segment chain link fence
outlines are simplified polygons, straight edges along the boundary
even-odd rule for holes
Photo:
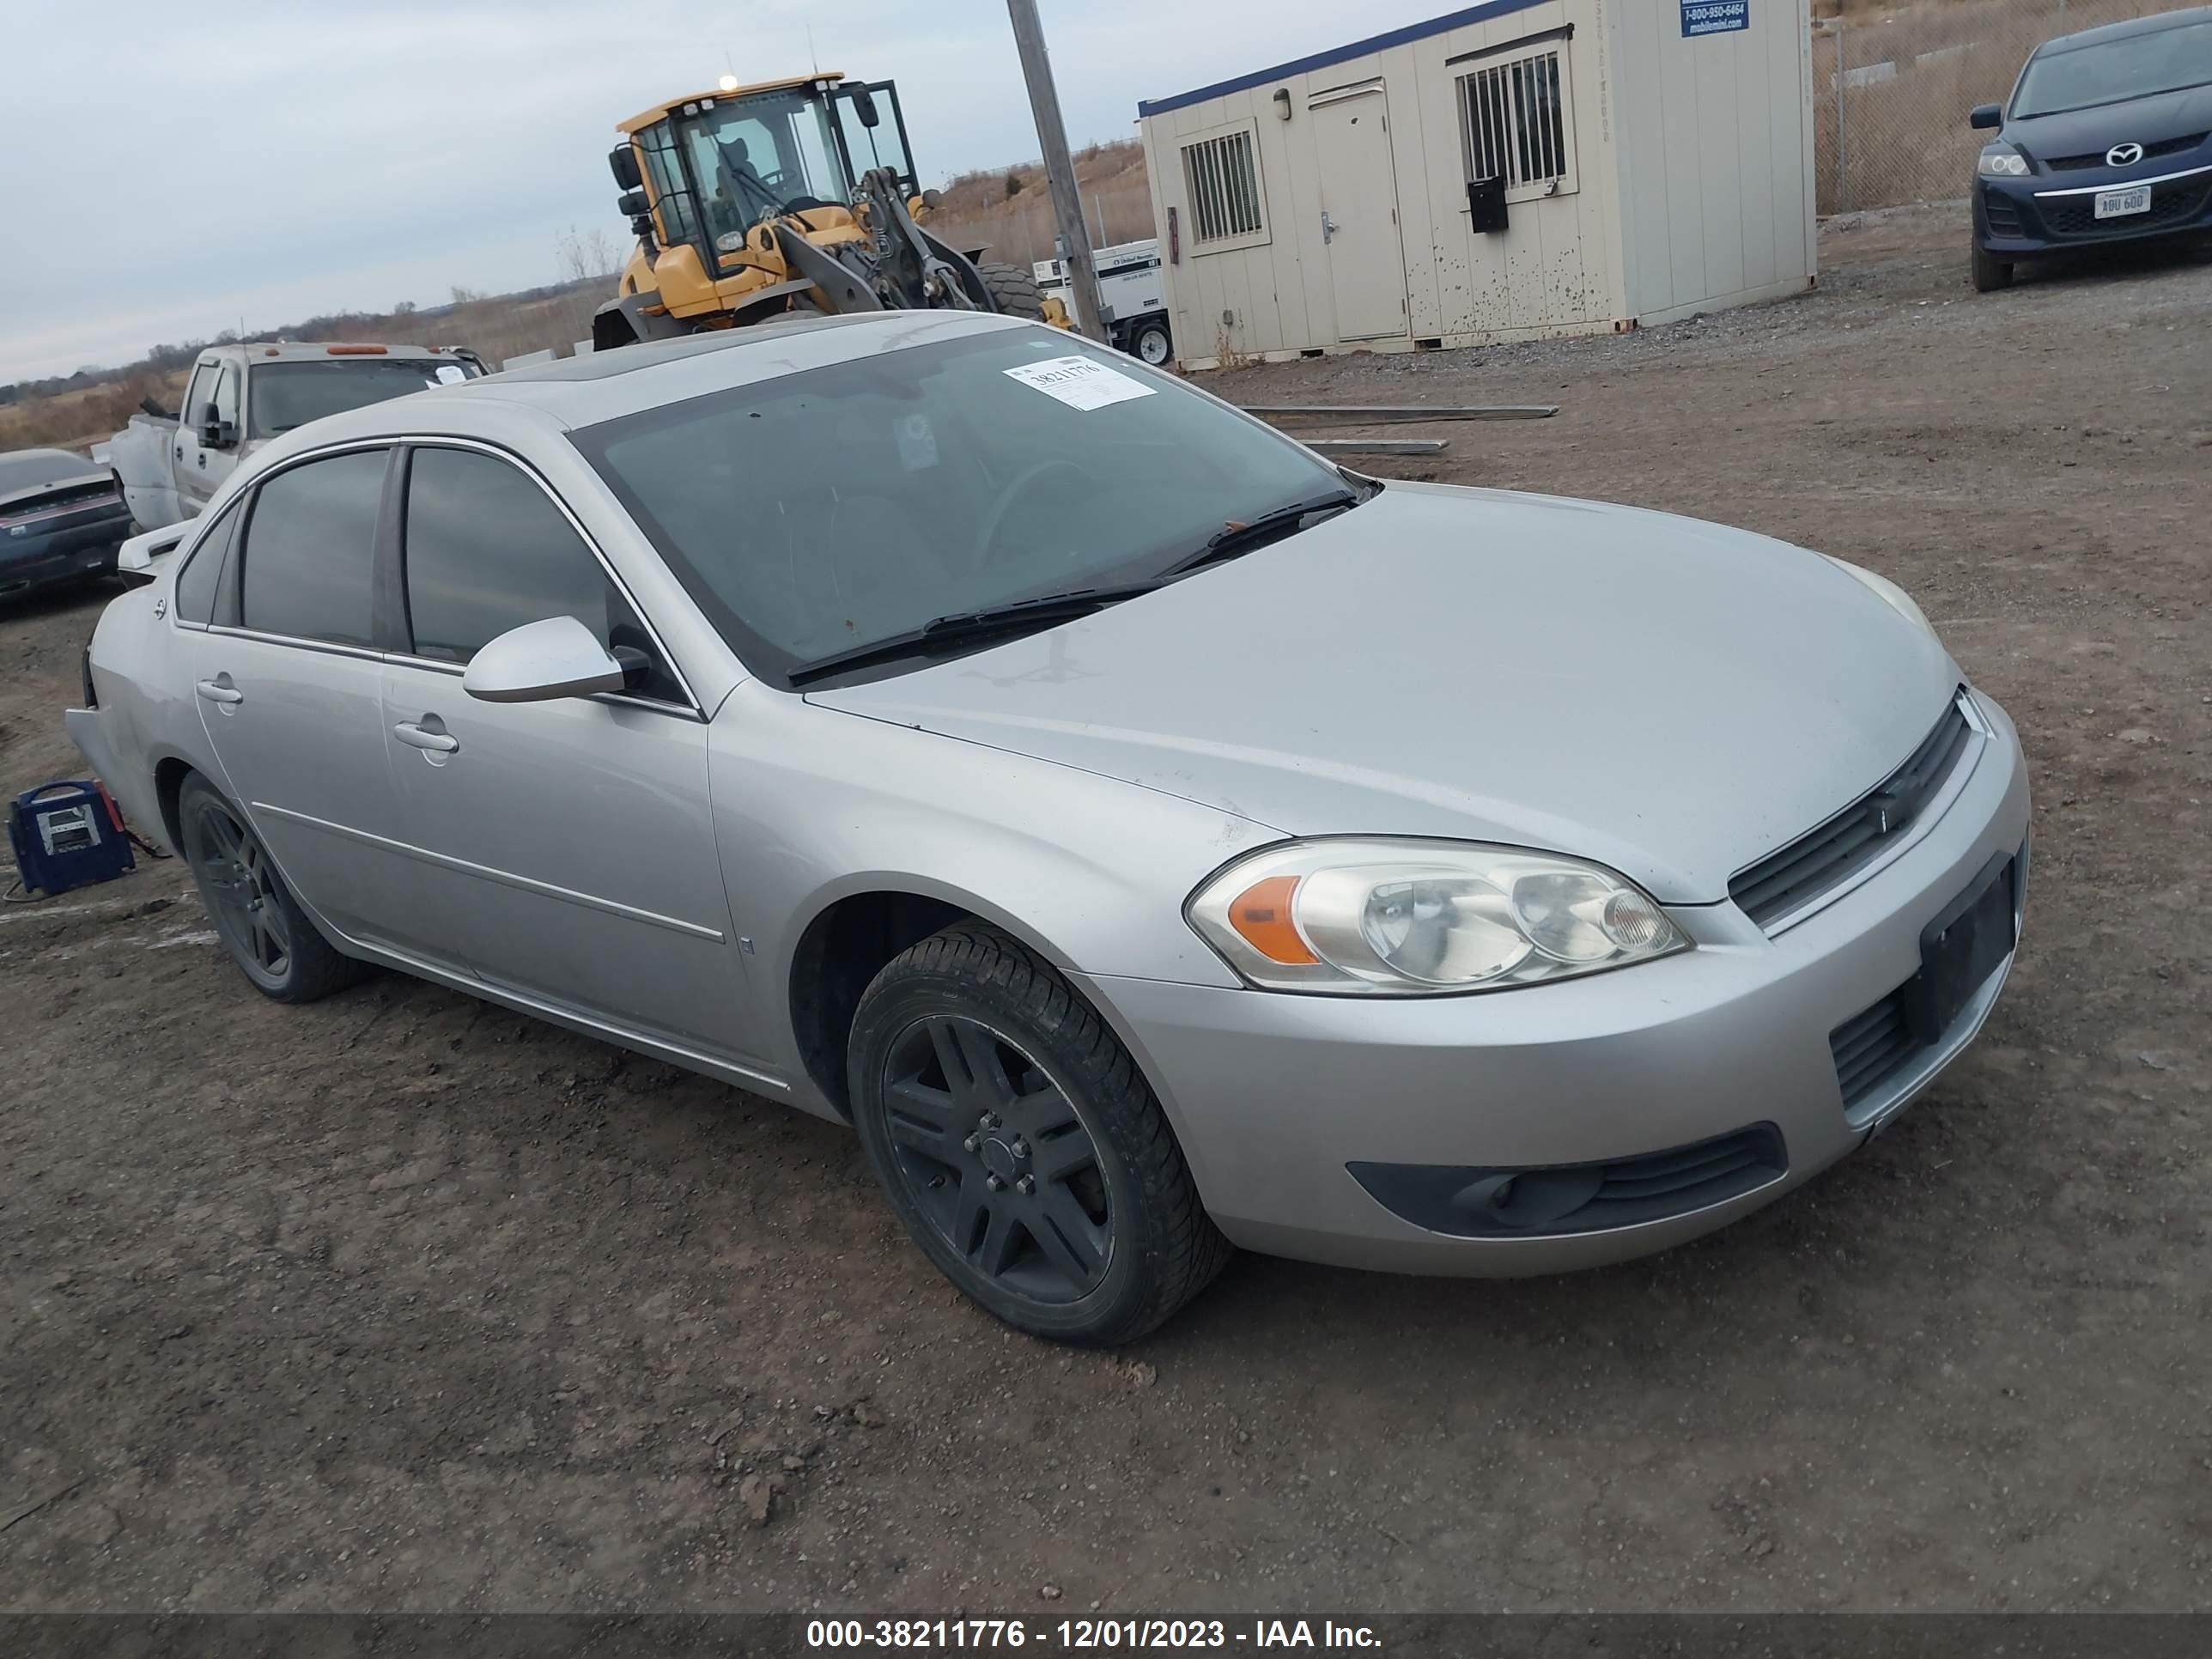
[[[1985,135],[1966,126],[1973,106],[2005,100],[2028,52],[2048,38],[2174,9],[2177,0],[1908,0],[1903,3],[1814,20],[1813,46],[1818,211],[1825,215],[1911,202],[1957,198],[1966,194]]]

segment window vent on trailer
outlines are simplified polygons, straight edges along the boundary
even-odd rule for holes
[[[1571,149],[1568,90],[1561,52],[1553,49],[1486,66],[1458,78],[1466,176],[1471,183],[1501,179],[1509,191],[1563,193],[1573,188],[1573,161]]]
[[[1247,128],[1184,146],[1182,152],[1193,222],[1194,242],[1199,245],[1258,234],[1265,228],[1252,131]]]

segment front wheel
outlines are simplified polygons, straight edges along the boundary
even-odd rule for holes
[[[998,313],[1037,321],[1044,320],[1043,296],[1033,273],[1017,265],[997,262],[976,262],[975,270],[989,295],[993,310]]]
[[[2014,268],[2011,263],[2000,260],[1976,242],[1972,250],[1972,282],[1977,292],[1988,293],[2009,287],[2014,280]]]
[[[868,1157],[908,1232],[953,1284],[994,1316],[1031,1334],[1073,1343],[1109,1346],[1136,1340],[1165,1321],[1212,1280],[1231,1250],[1204,1211],[1190,1173],[1156,1097],[1119,1040],[1051,966],[999,928],[963,921],[915,945],[888,965],[865,992],[850,1037],[848,1060],[854,1121]]]

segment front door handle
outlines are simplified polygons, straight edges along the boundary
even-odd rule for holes
[[[447,732],[416,722],[404,721],[394,725],[393,732],[399,740],[431,756],[447,756],[456,752],[459,746],[458,739]],[[436,716],[425,716],[426,720],[436,720]]]
[[[197,682],[197,690],[199,696],[207,701],[228,707],[242,703],[245,695],[232,684],[227,674],[212,680],[203,679]]]

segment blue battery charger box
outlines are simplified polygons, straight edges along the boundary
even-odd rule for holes
[[[49,896],[118,877],[134,868],[135,858],[119,811],[103,787],[93,781],[58,781],[21,793],[10,804],[8,814],[9,835],[23,889]]]

